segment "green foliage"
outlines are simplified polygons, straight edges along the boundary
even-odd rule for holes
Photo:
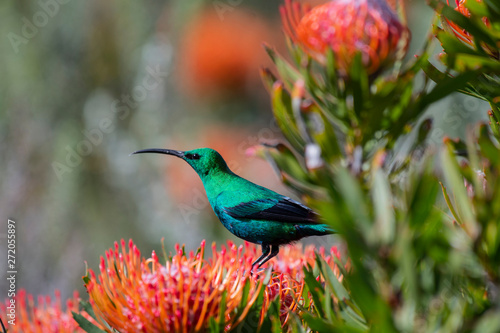
[[[442,27],[435,27],[434,32],[445,52],[440,60],[448,67],[445,72],[438,70],[434,65],[427,63],[424,67],[425,71],[433,81],[441,83],[457,75],[467,75],[466,86],[455,89],[461,92],[489,102],[492,108],[489,113],[491,129],[496,138],[500,139],[500,98],[500,41],[500,12],[498,4],[493,1],[468,1],[466,5],[470,16],[464,16],[438,0],[431,0],[430,4],[440,16]]]
[[[279,75],[263,70],[263,79],[270,92],[275,118],[289,144],[264,145],[265,155],[279,171],[284,181],[315,208],[340,235],[348,250],[349,262],[339,263],[342,273],[336,276],[322,261],[318,261],[319,272],[305,269],[306,293],[312,298],[315,307],[298,313],[306,330],[322,332],[396,332],[459,331],[492,332],[500,330],[499,312],[500,262],[500,150],[498,146],[500,90],[498,48],[500,44],[499,7],[492,1],[469,1],[471,16],[466,17],[440,1],[430,1],[431,5],[441,17],[442,28],[435,28],[436,36],[447,54],[441,58],[448,69],[443,71],[432,65],[429,59],[431,40],[425,45],[419,57],[410,64],[395,63],[392,70],[368,75],[358,56],[347,77],[339,75],[331,51],[327,56],[327,64],[319,64],[290,41],[293,65],[267,47]],[[414,128],[428,106],[457,91],[488,101],[492,107],[490,132],[484,124],[477,132],[470,132],[466,143],[447,140],[439,152],[412,152],[402,161],[395,160],[397,142],[406,139],[409,132],[415,129],[417,139],[413,147],[421,147],[433,123],[425,120],[419,128]],[[464,43],[450,28],[451,21],[470,32],[472,44]],[[467,158],[458,157],[455,152],[467,147]],[[417,77],[425,72],[424,84],[418,84]],[[483,23],[485,15],[490,22],[488,27]],[[312,150],[321,152],[311,155]]]
[[[74,319],[83,330],[88,333],[101,333],[106,332],[95,325],[85,317],[81,314],[83,313],[87,313],[92,319],[97,320],[95,316],[94,312],[89,302],[87,301],[82,301],[81,300],[80,305],[81,309],[79,314],[74,312],[72,314]]]
[[[73,312],[73,317],[75,320],[84,331],[88,333],[101,333],[105,332],[96,326],[83,316],[80,314]]]

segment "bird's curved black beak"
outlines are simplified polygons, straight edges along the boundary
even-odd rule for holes
[[[153,153],[166,154],[176,156],[180,158],[183,158],[184,156],[184,152],[182,151],[173,150],[169,149],[161,149],[154,148],[150,149],[147,149],[136,151],[129,155],[137,154],[148,153]]]

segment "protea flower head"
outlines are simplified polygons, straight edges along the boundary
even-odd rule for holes
[[[458,39],[472,47],[475,45],[474,38],[469,32],[462,28],[457,24],[447,19],[446,20],[447,24],[448,24],[452,31]],[[467,0],[455,0],[456,5],[455,10],[459,12],[466,17],[470,17],[471,13],[467,7]],[[499,54],[498,49],[500,45],[497,45],[497,49],[492,48],[490,45],[482,44],[483,48],[492,58],[499,59]],[[482,20],[486,27],[490,28],[491,25],[487,17],[483,17]],[[482,0],[471,0],[473,1],[482,2]],[[449,0],[447,0],[448,6],[449,4]]]
[[[33,296],[29,294],[28,295],[24,289],[20,289],[14,299],[15,308],[13,312],[12,303],[9,298],[4,304],[0,304],[0,317],[4,320],[8,333],[33,333],[37,332],[52,333],[66,333],[85,332],[83,329],[79,328],[78,323],[73,319],[72,312],[78,312],[79,297],[77,292],[74,292],[73,297],[66,302],[66,309],[63,309],[59,290],[55,292],[55,299],[48,296],[39,296],[36,304]],[[92,318],[86,314],[82,313],[88,320],[92,321]],[[15,317],[11,316],[15,313]]]
[[[114,249],[109,249],[101,260],[98,276],[91,269],[84,279],[90,298],[90,302],[98,319],[103,326],[109,326],[123,333],[128,332],[195,332],[206,331],[210,318],[214,318],[218,322],[223,322],[227,331],[244,319],[255,302],[262,288],[265,288],[260,323],[270,302],[279,296],[281,307],[280,322],[285,325],[290,311],[295,311],[300,303],[304,301],[302,295],[304,283],[300,276],[303,265],[315,259],[303,259],[304,251],[298,250],[286,251],[273,261],[278,268],[285,268],[286,272],[274,271],[271,275],[270,280],[265,286],[261,274],[251,274],[251,264],[256,256],[256,248],[253,244],[237,247],[230,242],[219,250],[212,244],[212,258],[205,259],[205,242],[203,241],[197,252],[186,254],[180,246],[176,245],[176,253],[168,259],[165,265],[161,265],[154,251],[149,259],[143,258],[135,245],[130,240],[128,248],[122,239],[121,247],[116,243]],[[325,259],[330,265],[335,265],[330,257],[325,255]],[[221,314],[221,304],[224,298],[226,310]],[[314,250],[310,249],[305,252],[311,255]]]
[[[328,50],[332,50],[338,71],[344,75],[348,74],[354,58],[357,53],[361,54],[363,64],[369,74],[375,73],[391,62],[402,58],[406,53],[410,38],[410,33],[407,27],[400,21],[398,16],[384,0],[334,0],[310,9],[311,8],[287,0],[281,11],[282,19],[285,31],[293,42],[301,46],[304,50],[321,63],[325,63]]]

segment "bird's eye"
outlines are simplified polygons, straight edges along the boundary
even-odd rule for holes
[[[200,159],[201,156],[199,154],[195,153],[196,154],[187,154],[184,156],[188,159],[192,159],[196,160]]]

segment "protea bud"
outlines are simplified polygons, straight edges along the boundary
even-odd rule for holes
[[[281,10],[282,19],[285,31],[294,43],[298,44],[309,54],[319,62],[326,63],[327,51],[332,50],[337,69],[342,76],[348,74],[356,54],[361,53],[362,62],[369,74],[375,73],[389,63],[403,58],[406,53],[410,38],[410,32],[391,8],[384,0],[334,0],[311,9],[288,0]]]

